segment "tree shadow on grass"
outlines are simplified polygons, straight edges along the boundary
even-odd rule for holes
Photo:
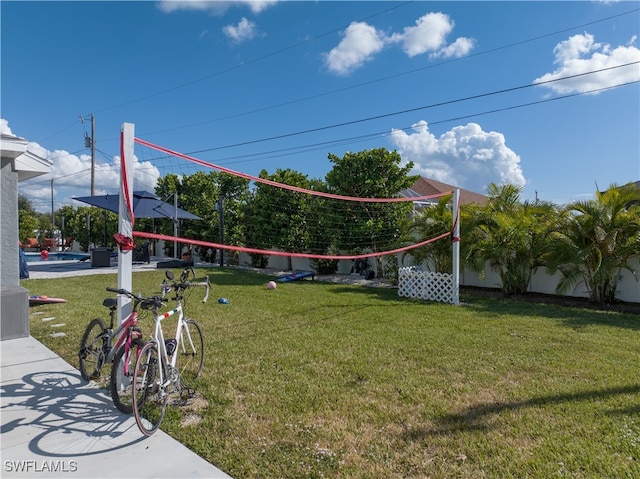
[[[610,397],[621,395],[631,395],[640,393],[640,385],[634,385],[613,387],[604,389],[534,397],[517,401],[495,402],[479,404],[465,409],[458,413],[444,414],[434,419],[440,425],[430,428],[418,427],[407,430],[402,434],[404,440],[415,441],[438,435],[458,432],[483,431],[490,429],[493,418],[506,411],[511,411],[542,406],[570,403],[580,401],[586,401],[603,400]],[[609,410],[608,414],[640,414],[640,399],[636,404],[620,409]]]

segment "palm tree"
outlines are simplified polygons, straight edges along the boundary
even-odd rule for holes
[[[562,277],[557,286],[556,291],[561,294],[573,290],[580,284],[584,284],[588,292],[591,301],[599,303],[615,301],[616,290],[621,270],[626,269],[636,276],[636,272],[629,266],[629,259],[640,254],[640,188],[631,183],[620,187],[613,185],[605,192],[596,192],[595,199],[570,203],[565,209],[565,219],[559,223],[559,228],[553,233],[551,247],[545,257],[547,268],[550,273],[561,272]]]
[[[414,222],[410,227],[409,232],[413,241],[417,238],[422,241],[432,238],[438,234],[452,229],[452,213],[449,206],[451,198],[451,194],[440,198],[436,206],[424,208],[414,216]],[[408,253],[418,265],[423,264],[427,266],[432,270],[436,272],[451,273],[452,269],[452,249],[450,240],[442,240],[429,243],[423,246],[413,249]]]
[[[528,290],[532,275],[543,263],[542,259],[546,246],[551,220],[555,214],[555,207],[552,203],[538,202],[520,202],[521,187],[513,185],[498,186],[492,183],[488,190],[489,202],[483,207],[472,209],[463,221],[462,245],[466,262],[475,270],[482,273],[486,263],[497,270],[501,279],[501,287],[504,294],[511,295],[524,293]]]

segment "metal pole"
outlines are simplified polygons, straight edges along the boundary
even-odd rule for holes
[[[178,191],[174,192],[174,216],[173,220],[174,226],[174,237],[178,237],[178,222],[177,217],[178,219],[177,206],[177,192]],[[174,259],[178,259],[179,258],[178,253],[178,242],[174,240]]]
[[[91,115],[91,196],[95,196],[95,118],[93,112]]]

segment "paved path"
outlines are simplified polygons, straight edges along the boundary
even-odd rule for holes
[[[0,475],[3,479],[14,478],[47,478],[51,477],[104,478],[192,478],[229,479],[229,476],[160,430],[147,439],[141,434],[132,416],[122,414],[114,407],[110,397],[105,391],[83,380],[77,370],[32,337],[5,340],[0,343],[1,353],[0,368],[1,468]]]

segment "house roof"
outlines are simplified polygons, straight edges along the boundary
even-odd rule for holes
[[[44,174],[49,173],[52,165],[51,161],[42,157],[37,153],[29,149],[29,142],[23,138],[8,134],[2,133],[0,136],[0,154],[3,159],[10,159],[12,162],[12,169],[18,173],[18,182]]]
[[[489,198],[485,195],[477,193],[421,176],[412,186],[410,189],[404,190],[400,193],[406,197],[415,196],[420,196],[435,195],[452,191],[456,189],[460,189],[460,204],[474,204],[485,205]]]

